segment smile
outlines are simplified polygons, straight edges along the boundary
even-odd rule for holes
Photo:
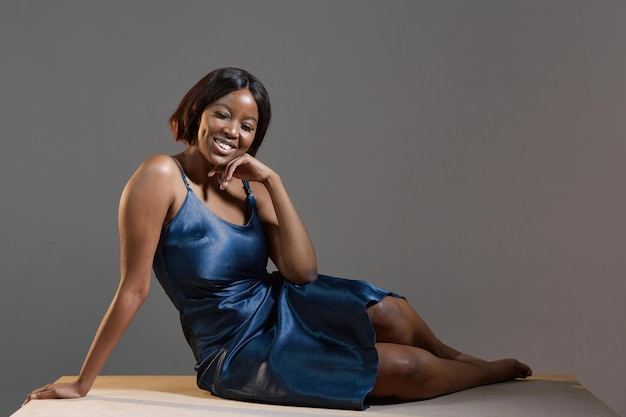
[[[235,146],[218,138],[215,138],[213,139],[217,146],[226,151],[229,151],[235,149]]]

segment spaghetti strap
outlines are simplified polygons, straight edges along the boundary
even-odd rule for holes
[[[248,197],[251,196],[252,192],[250,186],[249,187],[249,182],[246,180],[242,180],[244,191],[245,189],[246,194]]]
[[[180,165],[177,160],[172,157],[173,162],[174,161],[178,168],[180,172],[185,185],[188,190],[190,190],[190,187],[186,176],[184,172],[182,167]]]
[[[181,174],[183,181],[185,185],[188,190],[192,190],[191,189],[186,176],[183,169],[176,159],[175,160],[172,156],[172,160],[174,161],[178,168]],[[248,181],[244,180],[242,180],[244,190],[245,190],[247,198],[248,197],[252,197],[252,192]]]

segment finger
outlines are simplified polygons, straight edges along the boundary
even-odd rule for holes
[[[29,394],[37,394],[43,392],[48,391],[54,387],[50,384],[48,384],[44,386],[36,389],[30,392],[32,393]]]
[[[34,399],[50,399],[57,398],[57,394],[55,389],[51,388],[50,390],[45,391],[34,394],[35,395]]]
[[[240,156],[229,163],[226,168],[222,173],[220,181],[220,189],[226,189],[230,181],[231,181],[236,170],[243,162]]]
[[[221,167],[217,167],[217,166],[212,169],[211,169],[207,175],[208,177],[212,177],[216,175],[217,174],[221,173]]]
[[[227,169],[225,171],[226,177],[226,181],[230,181],[232,179],[237,168],[244,163],[245,163],[245,159],[243,155],[239,157],[238,157],[232,161],[227,165]]]
[[[28,403],[32,400],[34,400],[42,398],[41,396],[42,388],[32,392],[27,396],[25,401],[22,403],[22,407],[23,406]]]
[[[220,186],[220,190],[224,190],[225,189],[227,185],[227,181],[225,175],[226,175],[225,172],[227,170],[224,170],[220,172],[219,173],[218,181]]]

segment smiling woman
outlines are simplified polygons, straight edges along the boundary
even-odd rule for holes
[[[224,398],[280,404],[355,409],[365,409],[368,399],[385,397],[401,401],[429,398],[475,386],[530,376],[531,368],[511,358],[490,362],[462,353],[442,343],[404,298],[366,282],[318,275],[316,257],[311,240],[278,174],[255,157],[267,130],[271,115],[269,97],[263,85],[252,75],[240,69],[226,68],[210,72],[187,93],[170,121],[175,138],[188,144],[184,152],[173,156],[157,155],[147,159],[129,180],[120,201],[121,283],[96,335],[76,382],[47,385],[32,392],[27,399],[70,398],[86,395],[117,342],[148,295],[152,270],[179,313],[185,336],[195,356],[198,386]],[[268,258],[273,261],[279,271],[267,273]]]
[[[201,115],[197,142],[197,148],[212,166],[223,166],[235,157],[240,156],[248,150],[253,143],[258,116],[257,106],[248,88],[229,93],[207,107]]]
[[[271,118],[271,107],[268,93],[262,83],[246,72],[233,68],[226,68],[222,70],[211,72],[197,82],[183,98],[174,114],[170,117],[170,124],[176,140],[192,145],[196,144],[201,115],[208,105],[234,91],[247,89],[253,97],[257,107],[258,117],[254,141],[247,153],[255,156],[266,134]]]

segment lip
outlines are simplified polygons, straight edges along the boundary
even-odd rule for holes
[[[215,136],[212,140],[212,147],[216,153],[223,156],[227,156],[232,154],[232,153],[236,152],[237,148],[232,142]],[[220,143],[229,145],[228,149],[223,148],[219,145]]]

